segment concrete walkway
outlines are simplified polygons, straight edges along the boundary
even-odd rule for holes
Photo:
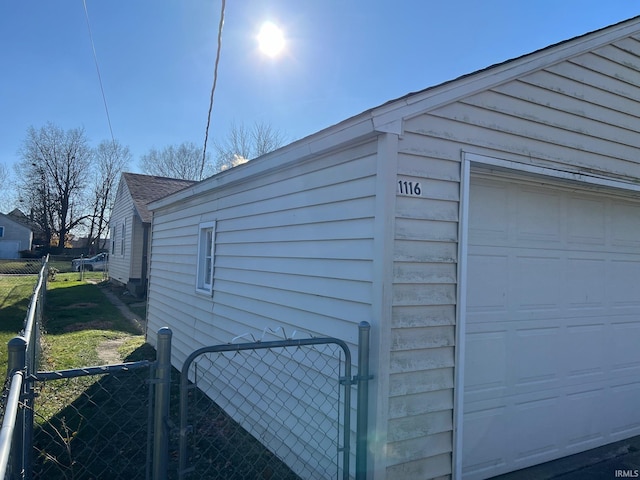
[[[114,306],[116,306],[127,320],[137,327],[141,334],[146,333],[146,319],[143,319],[139,316],[130,310],[126,303],[124,303],[109,285],[103,285],[99,284],[99,287],[104,294]]]

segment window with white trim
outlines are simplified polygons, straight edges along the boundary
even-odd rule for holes
[[[125,221],[122,225],[121,228],[121,236],[120,243],[121,241],[120,249],[120,253],[123,257],[125,253],[125,244],[126,224],[126,218]]]
[[[215,222],[207,222],[199,225],[198,249],[197,264],[197,277],[196,290],[201,293],[211,294],[212,292],[214,269],[215,237]]]
[[[111,229],[111,247],[110,251],[112,255],[115,255],[116,251],[115,252],[116,246],[116,228],[114,225]]]

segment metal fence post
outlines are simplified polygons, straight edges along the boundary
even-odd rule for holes
[[[32,447],[24,444],[26,423],[25,420],[25,409],[21,407],[16,416],[16,420],[12,442],[11,467],[11,472],[12,478],[23,478],[25,471],[25,458],[24,456],[26,449]],[[26,369],[26,359],[27,339],[18,336],[11,339],[8,343],[8,375],[11,376],[14,372]],[[24,383],[22,392],[24,394]]]
[[[168,469],[169,419],[170,387],[171,379],[171,344],[172,332],[169,328],[165,327],[159,330],[157,336],[157,351],[155,395],[154,420],[153,461],[152,478],[155,480],[167,480]]]
[[[370,379],[369,368],[370,323],[362,321],[359,325],[358,356],[357,395],[356,443],[356,480],[363,480],[367,478],[368,422],[368,384]]]

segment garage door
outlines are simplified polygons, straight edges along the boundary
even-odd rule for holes
[[[0,240],[0,259],[15,259],[19,258],[20,242],[18,241]]]
[[[640,205],[631,198],[564,185],[478,175],[472,176],[469,209],[468,286],[466,323],[463,449],[463,477],[484,478],[551,460],[640,434]]]

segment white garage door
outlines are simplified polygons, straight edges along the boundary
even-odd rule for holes
[[[18,241],[0,240],[0,259],[15,259],[19,258],[20,242]]]
[[[467,478],[484,478],[533,465],[640,434],[640,204],[629,198],[567,186],[477,175],[472,177],[469,212],[468,284],[466,326],[463,449],[463,475]]]

